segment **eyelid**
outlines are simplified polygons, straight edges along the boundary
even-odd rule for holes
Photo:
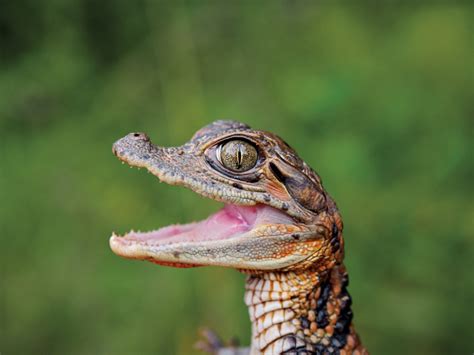
[[[219,144],[216,148],[215,155],[216,153],[216,157],[220,164],[223,165],[221,158],[221,153],[223,144]]]

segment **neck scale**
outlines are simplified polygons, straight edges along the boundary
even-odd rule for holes
[[[250,317],[252,324],[252,335],[251,354],[258,354],[368,354],[362,346],[352,324],[351,298],[347,291],[348,277],[344,266],[338,265],[323,275],[315,272],[294,273],[296,272],[268,273],[248,276],[246,285],[245,302],[249,308]]]

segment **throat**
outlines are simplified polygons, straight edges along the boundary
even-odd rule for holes
[[[353,352],[361,354],[365,353],[352,324],[351,298],[347,290],[348,278],[344,265],[337,265],[325,274],[308,271],[301,273],[292,272],[270,273],[249,276],[246,285],[245,302],[249,308],[250,317],[252,324],[252,353],[278,354],[283,353],[311,353],[348,354]]]

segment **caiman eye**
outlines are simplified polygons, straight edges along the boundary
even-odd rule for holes
[[[217,157],[224,167],[231,170],[238,172],[243,172],[248,170],[255,166],[257,159],[257,151],[255,147],[249,143],[243,140],[232,140],[227,142],[221,146],[217,150]]]

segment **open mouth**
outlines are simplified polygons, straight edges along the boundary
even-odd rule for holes
[[[173,185],[184,186],[205,197],[226,203],[223,208],[202,221],[187,224],[166,226],[157,230],[143,233],[132,231],[122,236],[113,234],[109,241],[112,251],[119,256],[130,259],[147,260],[157,264],[179,267],[210,265],[230,267],[242,270],[268,270],[283,269],[300,263],[310,256],[310,251],[321,247],[328,230],[300,222],[301,211],[295,203],[290,203],[291,197],[280,183],[267,178],[263,171],[258,184],[253,185],[246,180],[240,180],[235,177],[227,177],[214,171],[202,157],[192,152],[201,150],[201,141],[206,136],[198,136],[197,141],[180,147],[161,147],[153,145],[148,137],[142,133],[131,133],[114,143],[112,151],[122,162],[134,167],[145,168],[163,182]],[[229,140],[220,148],[227,153],[220,156],[228,165],[239,171],[255,164],[255,155],[259,152],[248,142],[238,138]],[[194,168],[204,165],[207,170]],[[311,249],[305,246],[311,244]]]
[[[292,218],[275,208],[261,204],[246,206],[226,204],[222,209],[201,221],[185,224],[172,225],[148,232],[138,232],[132,231],[122,236],[113,234],[110,240],[110,246],[115,253],[126,258],[146,259],[153,261],[146,255],[154,250],[170,247],[176,248],[180,246],[192,247],[193,244],[200,244],[242,238],[247,234],[266,225],[290,225],[294,223]],[[248,238],[255,238],[254,234]]]

